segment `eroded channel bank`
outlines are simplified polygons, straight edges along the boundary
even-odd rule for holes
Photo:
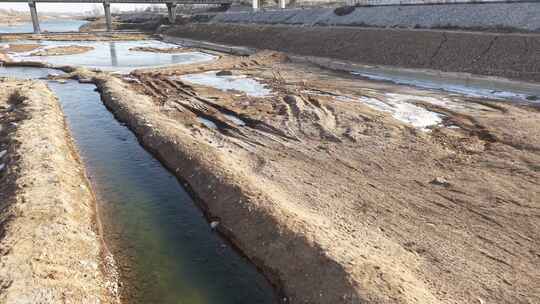
[[[2,264],[0,268],[0,278],[1,284],[0,303],[59,303],[67,299],[74,303],[118,303],[117,289],[118,279],[114,261],[103,242],[95,212],[96,201],[85,174],[84,168],[67,129],[61,108],[54,94],[41,82],[0,80],[0,163],[1,243]]]

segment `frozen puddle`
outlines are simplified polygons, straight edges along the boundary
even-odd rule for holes
[[[73,65],[109,71],[128,72],[138,68],[164,66],[174,64],[187,64],[196,63],[214,60],[216,56],[200,52],[167,53],[153,52],[142,52],[130,49],[138,47],[169,48],[176,47],[179,45],[166,43],[155,40],[141,41],[71,41],[67,42],[53,41],[41,41],[42,47],[33,51],[24,53],[9,53],[10,57],[15,61],[31,61],[44,62],[55,65]],[[94,49],[80,54],[53,56],[32,56],[34,52],[53,47],[72,46],[74,45],[81,46],[88,46]],[[6,44],[0,44],[1,47]]]
[[[249,96],[258,97],[264,97],[269,95],[272,93],[270,89],[267,89],[265,85],[254,79],[248,78],[247,76],[243,75],[217,76],[215,71],[206,72],[197,74],[190,74],[177,77],[173,77],[173,79],[184,81],[200,85],[209,86],[224,91],[232,90],[242,92]]]
[[[376,110],[389,113],[396,119],[400,121],[411,125],[424,131],[429,131],[429,127],[439,125],[443,122],[444,115],[430,111],[419,106],[403,101],[402,96],[391,96],[395,94],[384,94],[388,98],[384,101],[370,97],[357,97],[353,98],[349,97],[338,97],[339,100],[346,101],[353,101],[360,102]]]
[[[199,117],[197,117],[198,121],[205,125],[207,127],[211,129],[218,129],[217,125],[213,122],[212,121],[205,118]]]
[[[235,115],[223,114],[224,117],[228,120],[236,125],[241,126],[247,125],[246,124],[243,120],[236,116]]]
[[[461,80],[449,79],[421,79],[410,76],[402,75],[388,75],[383,73],[379,74],[360,72],[351,72],[351,74],[367,78],[372,80],[389,81],[397,84],[408,85],[421,88],[435,90],[439,90],[471,97],[484,98],[500,100],[506,100],[522,102],[540,102],[539,96],[540,90],[533,88],[512,87],[510,84],[506,85],[487,80],[481,80],[465,79]]]

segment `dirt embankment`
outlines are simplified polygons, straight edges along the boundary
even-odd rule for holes
[[[0,267],[0,303],[117,303],[117,286],[114,262],[102,243],[95,214],[95,200],[77,153],[67,130],[61,109],[56,98],[43,83],[0,80],[0,167],[0,200],[1,204],[0,221],[0,253],[2,260]]]
[[[540,272],[536,266],[540,260],[539,192],[540,132],[537,122],[540,116],[537,108],[468,97],[464,97],[357,79],[311,66],[288,63],[282,54],[262,53],[245,58],[223,57],[216,62],[134,73],[129,83],[103,73],[93,75],[107,106],[137,134],[143,144],[152,151],[178,176],[188,183],[210,215],[221,222],[218,230],[230,238],[280,288],[290,303],[532,303],[540,301]],[[273,91],[267,96],[250,96],[240,91],[224,91],[182,80],[184,74],[228,70],[233,78],[245,75],[258,79]],[[434,118],[440,122],[424,128],[414,125]]]
[[[431,69],[452,72],[465,72],[475,74],[499,76],[531,81],[540,81],[540,59],[538,51],[540,47],[540,34],[506,34],[419,30],[362,28],[358,27],[291,26],[246,24],[207,23],[193,23],[176,26],[166,31],[166,35],[226,44],[281,51],[306,56],[318,56],[369,64],[413,68]]]

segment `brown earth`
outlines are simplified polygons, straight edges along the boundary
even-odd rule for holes
[[[452,72],[465,72],[474,74],[499,76],[530,81],[540,81],[540,34],[535,34],[466,32],[462,31],[393,29],[364,28],[360,27],[259,25],[251,24],[195,23],[173,26],[165,34],[178,37],[225,44],[280,51],[303,56],[314,56],[332,58],[366,64],[412,68],[431,69]]]
[[[58,56],[65,55],[80,54],[88,52],[94,49],[95,48],[88,46],[84,46],[72,45],[70,46],[61,46],[55,47],[39,50],[35,52],[32,53],[33,56]]]
[[[108,107],[137,134],[142,143],[189,185],[211,217],[220,219],[219,230],[255,262],[292,303],[540,303],[540,167],[540,132],[538,107],[459,96],[358,79],[346,74],[321,69],[311,65],[290,63],[283,54],[262,52],[245,58],[224,56],[215,62],[134,73],[125,81],[104,73],[76,72],[84,78],[93,77]],[[223,91],[170,78],[188,73],[223,70],[255,77],[272,89],[272,96],[251,97],[237,91]],[[397,120],[388,113],[369,107],[365,100],[376,100],[389,106],[395,98],[404,103],[443,115],[443,123],[423,130]],[[230,119],[230,114],[241,118],[246,125],[239,125]],[[199,118],[212,121],[217,129],[206,127]]]
[[[0,62],[9,62],[13,61],[9,58],[8,53],[14,53],[29,52],[33,50],[37,49],[42,46],[39,44],[9,44],[7,48],[1,48],[0,51]]]
[[[56,98],[42,82],[23,82],[0,79],[0,154],[4,154],[0,159],[0,163],[5,166],[0,172],[0,253],[1,257],[0,272],[0,303],[118,303],[115,263],[102,242],[95,213],[95,199],[86,177],[77,152],[67,130],[62,112]]]
[[[37,49],[41,47],[41,45],[39,44],[18,44],[14,43],[16,44],[9,44],[7,48],[6,48],[1,51],[10,52],[29,52]]]

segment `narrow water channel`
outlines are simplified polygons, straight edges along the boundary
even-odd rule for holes
[[[75,140],[93,185],[100,199],[100,215],[103,219],[106,237],[118,262],[128,291],[130,303],[235,304],[276,303],[272,288],[255,267],[229,247],[224,240],[211,230],[207,222],[188,194],[172,174],[140,146],[135,136],[124,126],[118,122],[102,103],[93,85],[70,81],[64,84],[50,81],[49,86],[59,98],[68,122],[71,133]],[[44,78],[50,71],[46,69],[18,68],[0,68],[0,75],[21,78]]]

